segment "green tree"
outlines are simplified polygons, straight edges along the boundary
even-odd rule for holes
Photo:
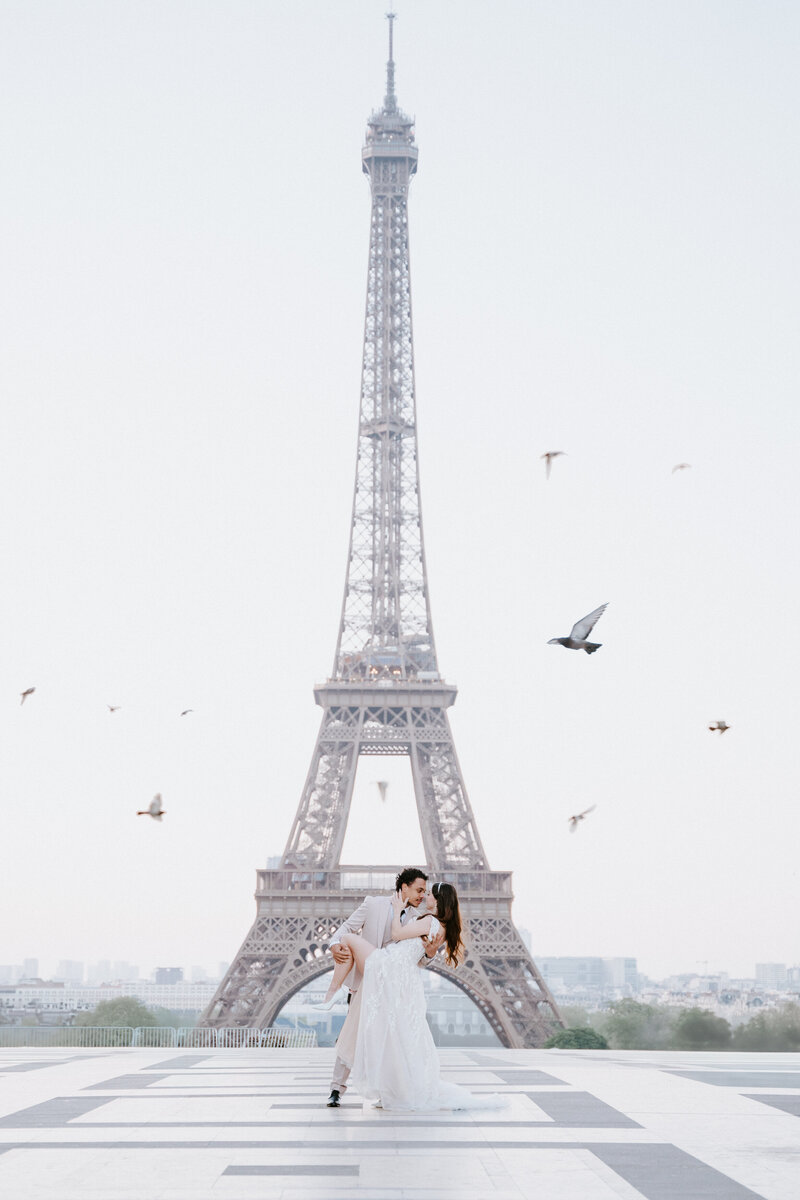
[[[673,1032],[673,1045],[676,1049],[695,1050],[722,1050],[728,1048],[731,1042],[731,1028],[727,1020],[716,1016],[706,1010],[694,1007],[680,1011],[675,1022]]]
[[[559,1011],[567,1028],[581,1028],[592,1027],[594,1024],[595,1013],[590,1014],[584,1007],[577,1005],[559,1005]]]
[[[133,1028],[158,1025],[158,1020],[155,1014],[138,1000],[133,997],[120,997],[100,1002],[93,1011],[79,1014],[75,1021],[75,1026],[101,1026],[105,1027],[116,1026]]]
[[[154,1005],[151,1011],[155,1019],[155,1024],[162,1027],[180,1028],[185,1027],[195,1027],[198,1019],[198,1012],[183,1010],[174,1010]]]
[[[604,1037],[591,1028],[587,1027],[572,1027],[558,1031],[544,1043],[544,1048],[579,1049],[601,1049],[605,1050],[609,1048],[608,1043]]]
[[[800,1006],[796,1003],[787,1003],[779,1009],[758,1013],[747,1022],[733,1030],[733,1045],[735,1049],[749,1051],[779,1051],[790,1052],[800,1050]]]
[[[666,1049],[671,1045],[674,1016],[668,1009],[654,1006],[630,999],[624,999],[611,1004],[605,1018],[603,1031],[607,1037],[611,1047],[618,1049]]]

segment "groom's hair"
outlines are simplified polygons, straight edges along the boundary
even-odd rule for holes
[[[409,867],[404,869],[397,875],[395,883],[395,891],[399,891],[403,885],[409,885],[419,878],[427,882],[428,876],[420,869],[413,867]]]

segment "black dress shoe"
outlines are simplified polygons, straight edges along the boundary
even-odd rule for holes
[[[335,1108],[340,1106],[340,1094],[339,1089],[332,1089],[326,1107]]]

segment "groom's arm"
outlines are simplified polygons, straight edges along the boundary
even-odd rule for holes
[[[336,961],[343,961],[351,955],[349,951],[344,952],[341,959],[337,958],[334,948],[339,945],[342,935],[347,932],[358,933],[363,928],[367,912],[367,898],[360,905],[335,932],[329,944]]]

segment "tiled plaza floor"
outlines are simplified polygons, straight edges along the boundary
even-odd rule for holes
[[[5,1200],[346,1200],[633,1200],[800,1200],[800,1055],[761,1055],[481,1050],[440,1052],[444,1075],[474,1091],[506,1093],[507,1109],[400,1115],[367,1107],[350,1091],[338,1111],[325,1107],[333,1058],[331,1050],[228,1050],[211,1051],[23,1049],[0,1050],[0,1195]]]

